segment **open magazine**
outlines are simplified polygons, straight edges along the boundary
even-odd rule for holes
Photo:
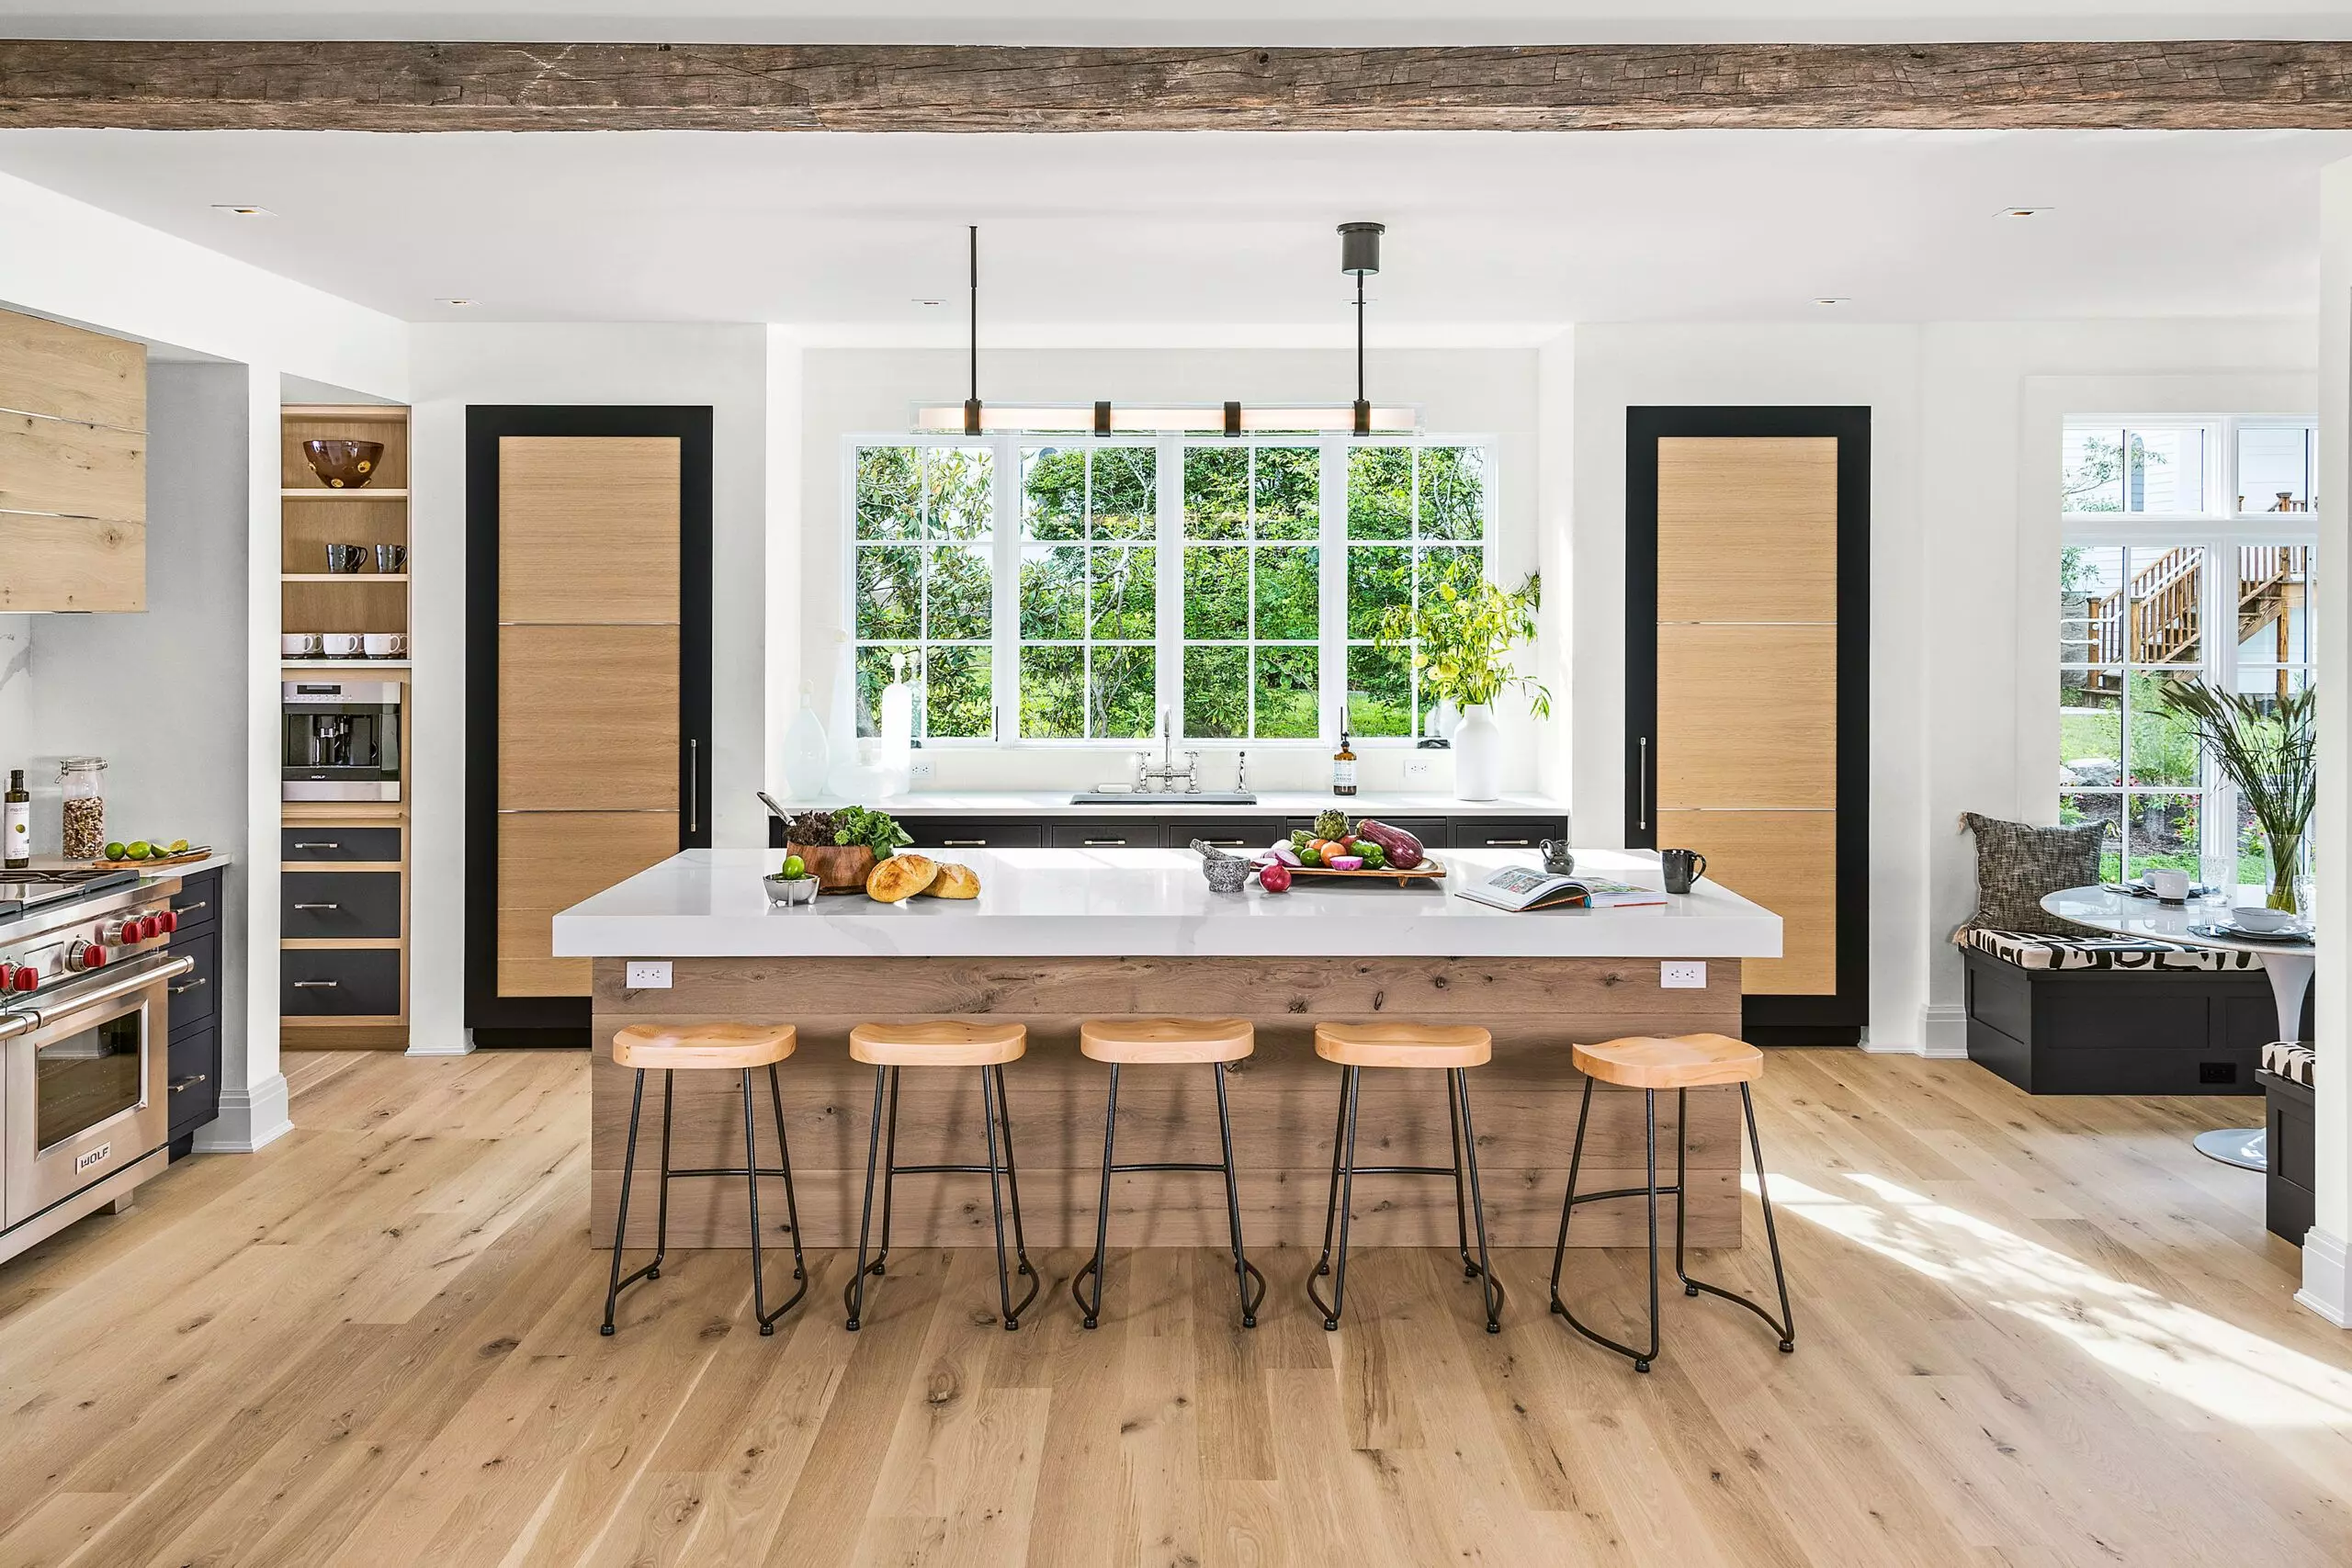
[[[1512,912],[1554,908],[1619,908],[1664,905],[1668,901],[1663,892],[1599,877],[1555,874],[1534,867],[1507,866],[1457,891],[1459,896]]]

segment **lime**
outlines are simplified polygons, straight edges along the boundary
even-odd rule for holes
[[[184,853],[191,848],[189,840],[182,838],[174,840],[169,849],[169,853],[175,854]]]
[[[125,858],[135,860],[148,859],[152,852],[151,844],[144,840],[137,840],[130,843],[127,848]]]
[[[126,857],[126,846],[120,841],[110,841],[105,846],[104,858],[110,860],[119,860]]]
[[[803,858],[796,855],[786,857],[783,864],[781,874],[786,880],[798,880],[806,875],[806,866]]]

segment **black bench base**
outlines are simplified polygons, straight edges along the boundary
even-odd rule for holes
[[[2267,1072],[2256,1073],[2267,1100],[2266,1119],[2268,1165],[2266,1179],[2266,1228],[2300,1247],[2314,1221],[2315,1153],[2315,1111],[2312,1088]]]
[[[2263,1046],[2277,1037],[2276,1004],[2262,971],[2029,970],[1973,948],[1962,949],[1966,970],[1967,1046],[1969,1058],[2031,1094],[2251,1095],[2261,1092],[2256,1081]]]

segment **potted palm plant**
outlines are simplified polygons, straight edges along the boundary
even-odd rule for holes
[[[2201,682],[2167,682],[2157,699],[2160,706],[2189,726],[2217,766],[2240,793],[2265,838],[2269,855],[2271,882],[2267,902],[2269,908],[2300,914],[2296,874],[2301,846],[2316,801],[2314,691],[2312,687],[2276,697],[2222,691]]]
[[[1416,605],[1396,605],[1385,613],[1376,628],[1376,643],[1385,649],[1408,646],[1424,691],[1460,708],[1462,717],[1450,737],[1455,754],[1455,793],[1468,800],[1494,799],[1499,793],[1499,735],[1490,705],[1508,688],[1522,691],[1537,716],[1550,716],[1550,696],[1544,685],[1516,671],[1510,658],[1513,647],[1534,639],[1540,599],[1540,574],[1531,574],[1518,590],[1507,591],[1481,576],[1464,584],[1443,580]]]

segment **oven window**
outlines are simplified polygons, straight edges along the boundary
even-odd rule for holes
[[[141,1063],[143,1010],[134,1010],[40,1047],[36,1055],[37,1146],[44,1151],[113,1117],[136,1108],[141,1100]]]

